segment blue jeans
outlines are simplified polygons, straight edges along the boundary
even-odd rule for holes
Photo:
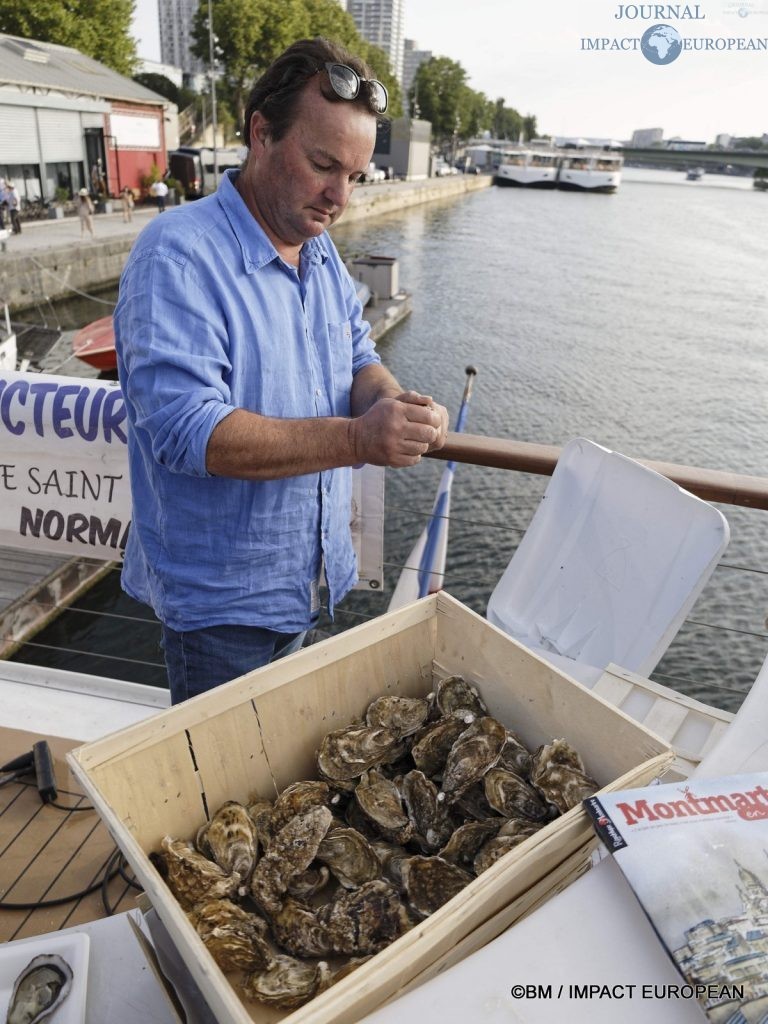
[[[170,687],[171,701],[174,705],[300,649],[307,632],[286,634],[259,627],[236,625],[224,625],[183,632],[175,631],[163,624],[161,644],[164,652]]]

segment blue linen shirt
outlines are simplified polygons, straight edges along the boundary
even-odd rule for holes
[[[298,270],[283,261],[233,185],[238,171],[229,171],[213,195],[158,216],[141,232],[123,272],[114,320],[119,373],[126,401],[133,514],[121,580],[126,593],[152,606],[160,619],[177,632],[223,624],[248,624],[292,633],[308,628],[316,608],[317,579],[323,564],[330,612],[356,581],[356,564],[350,533],[351,470],[343,468],[261,482],[213,476],[206,470],[206,448],[214,427],[236,408],[284,418],[349,416],[352,378],[362,367],[379,361],[352,281],[327,233],[304,243]]]

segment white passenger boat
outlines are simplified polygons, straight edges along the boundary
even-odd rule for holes
[[[565,153],[560,156],[556,188],[564,190],[608,193],[615,192],[620,183],[623,164],[623,158],[620,154],[603,151],[586,151],[581,150]]]
[[[527,149],[511,150],[503,153],[501,162],[495,174],[494,183],[500,186],[539,188],[551,189],[555,187],[558,169],[558,153],[551,149],[540,150],[529,148]]]

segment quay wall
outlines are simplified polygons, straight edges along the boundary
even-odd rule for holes
[[[50,222],[49,244],[35,247],[32,251],[0,254],[0,301],[7,302],[12,315],[37,306],[43,301],[71,298],[77,290],[87,292],[116,283],[141,225],[131,234],[126,234],[124,225],[117,223],[119,215],[114,215],[114,237],[97,238],[82,244],[56,244],[56,224],[62,222]],[[463,195],[489,186],[493,180],[487,175],[458,175],[415,182],[392,182],[363,186],[354,192],[341,223],[349,223],[402,210],[415,205]],[[96,216],[97,236],[102,224],[107,227],[107,221]]]

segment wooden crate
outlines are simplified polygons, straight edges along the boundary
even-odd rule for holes
[[[244,801],[255,792],[271,797],[295,780],[317,777],[315,753],[325,734],[360,719],[371,700],[383,694],[427,695],[437,677],[459,673],[476,684],[491,713],[517,732],[530,748],[563,735],[583,756],[588,771],[606,789],[648,784],[671,760],[670,748],[651,732],[545,662],[443,592],[379,618],[238,679],[143,722],[73,751],[69,756],[73,768],[136,873],[220,1024],[246,1024],[284,1019],[292,1024],[353,1024],[416,979],[424,980],[451,962],[457,946],[465,956],[501,932],[524,911],[585,868],[595,839],[585,813],[579,807],[560,817],[499,860],[447,904],[335,986],[290,1014],[243,1001],[208,953],[148,858],[166,834],[192,839],[199,825],[227,799]]]

